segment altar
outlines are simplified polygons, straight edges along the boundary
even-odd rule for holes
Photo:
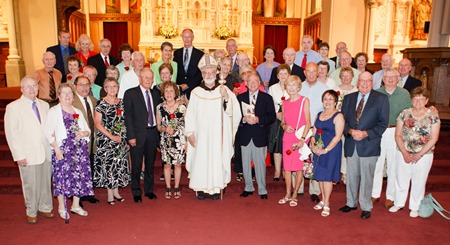
[[[175,50],[183,46],[183,42],[180,35],[184,29],[189,28],[193,30],[195,37],[193,43],[195,47],[207,53],[212,53],[217,49],[225,49],[227,39],[233,38],[237,41],[239,51],[245,52],[249,57],[253,57],[252,22],[252,0],[247,0],[180,0],[143,0],[141,8],[141,20],[139,50],[145,54],[149,63],[157,62],[161,56],[160,46],[162,42],[168,41],[172,43]]]

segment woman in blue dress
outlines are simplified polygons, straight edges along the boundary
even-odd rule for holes
[[[321,216],[326,217],[330,214],[330,198],[333,187],[333,182],[339,182],[340,178],[340,171],[342,148],[341,136],[343,132],[345,121],[343,116],[336,108],[338,101],[338,94],[333,90],[326,90],[322,96],[322,101],[324,110],[317,115],[314,125],[313,132],[314,137],[311,138],[312,150],[314,154],[314,178],[318,181],[322,197],[322,201],[318,204],[314,206],[314,210],[322,210]]]

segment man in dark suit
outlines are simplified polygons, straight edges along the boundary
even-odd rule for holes
[[[116,57],[109,55],[111,48],[111,42],[107,39],[102,39],[99,43],[100,51],[101,52],[89,58],[87,62],[88,65],[91,65],[96,68],[97,72],[97,76],[95,82],[95,84],[100,85],[98,86],[103,87],[103,84],[106,77],[106,70],[107,66],[112,65],[116,65],[118,64],[118,60]],[[107,93],[103,93],[104,96]]]
[[[61,80],[62,84],[66,82],[66,75],[68,74],[67,63],[67,58],[71,55],[75,55],[73,54],[77,53],[76,49],[72,47],[69,45],[70,41],[70,33],[66,30],[61,30],[59,33],[58,38],[59,40],[59,44],[54,46],[48,47],[46,51],[49,51],[55,54],[56,62],[56,64],[54,68],[58,69],[62,74],[63,75]]]
[[[399,63],[399,70],[401,79],[400,80],[401,84],[398,85],[409,91],[410,93],[414,88],[422,86],[422,81],[419,80],[409,75],[412,68],[412,64],[410,60],[406,58],[403,58]]]
[[[142,191],[140,187],[140,175],[142,167],[143,157],[145,166],[144,177],[144,194],[150,199],[156,199],[157,197],[154,193],[154,163],[156,155],[156,150],[159,140],[159,133],[156,127],[156,106],[161,102],[157,92],[151,89],[154,81],[154,76],[152,71],[148,68],[144,68],[140,73],[139,78],[140,85],[136,87],[127,90],[124,95],[124,105],[125,123],[127,130],[127,136],[128,142],[131,147],[130,152],[132,164],[131,185],[135,203],[142,202]]]
[[[335,67],[336,69],[341,67],[339,61],[339,56],[342,51],[347,51],[347,47],[345,42],[338,42],[336,45],[336,56],[329,59],[335,62]],[[352,67],[356,69],[357,67],[357,65],[354,58],[352,56],[351,67]]]
[[[266,166],[265,161],[267,152],[269,125],[275,121],[276,117],[275,109],[273,100],[271,96],[263,92],[259,91],[260,81],[259,76],[255,73],[253,73],[248,76],[247,83],[248,91],[238,96],[238,100],[240,103],[243,116],[238,130],[240,131],[240,142],[242,153],[243,172],[245,183],[245,191],[239,196],[246,197],[253,194],[254,189],[251,170],[251,162],[254,162],[256,180],[258,185],[258,193],[261,199],[267,199],[268,197],[266,187]],[[250,113],[242,111],[242,102],[243,102],[253,108]]]
[[[73,97],[73,106],[78,109],[82,112],[84,117],[88,123],[88,125],[92,133],[90,135],[90,141],[88,145],[88,149],[90,154],[91,165],[92,175],[94,171],[94,165],[93,167],[94,159],[94,154],[96,151],[96,142],[95,138],[96,134],[94,123],[94,115],[95,107],[98,101],[91,95],[89,95],[90,91],[91,84],[89,78],[84,76],[79,76],[74,80],[75,94]],[[91,203],[97,203],[100,201],[93,196],[81,197],[81,201],[88,201]]]
[[[358,86],[359,92],[355,92],[345,96],[342,107],[342,112],[346,121],[344,130],[345,142],[344,149],[347,160],[347,174],[346,197],[347,201],[345,206],[339,209],[340,212],[349,212],[357,209],[358,199],[358,188],[359,190],[359,201],[362,211],[361,218],[366,219],[370,218],[373,205],[371,199],[375,167],[381,150],[380,145],[382,135],[388,126],[389,116],[389,101],[386,95],[373,90],[373,84],[372,75],[368,72],[363,72],[358,79]]]
[[[192,43],[194,39],[194,32],[190,29],[184,29],[181,35],[184,43],[184,47],[177,49],[174,53],[174,61],[177,62],[178,66],[177,84],[181,86],[182,92],[186,95],[189,100],[190,94],[193,89],[199,85],[202,80],[202,76],[201,72],[197,66],[204,53],[198,49],[194,48]]]
[[[283,52],[283,59],[285,60],[285,64],[289,65],[289,66],[291,70],[291,75],[295,75],[299,76],[302,81],[305,81],[306,78],[304,73],[304,69],[294,63],[296,55],[295,49],[291,47],[287,47]],[[280,81],[279,80],[277,76],[277,67],[273,68],[269,82],[269,86],[275,84]]]

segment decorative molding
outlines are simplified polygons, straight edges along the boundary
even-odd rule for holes
[[[8,23],[7,8],[6,4],[7,4],[6,0],[0,0],[0,25],[3,30],[7,33],[8,33]]]
[[[122,22],[127,21],[135,21],[140,22],[141,20],[141,15],[140,13],[136,14],[129,14],[111,13],[107,13],[105,14],[91,14],[89,15],[90,21],[118,21]]]
[[[281,25],[300,25],[301,23],[301,18],[292,18],[272,17],[267,17],[257,16],[253,16],[252,19],[252,23],[255,24],[259,25],[262,24]],[[308,18],[315,16],[313,15]]]

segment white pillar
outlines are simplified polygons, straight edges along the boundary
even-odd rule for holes
[[[9,50],[9,55],[7,58],[6,65],[5,67],[6,71],[7,85],[8,87],[19,86],[21,78],[25,76],[26,72],[25,71],[25,66],[23,61],[19,54],[19,50],[17,44],[16,27],[15,18],[15,14],[14,9],[19,10],[17,4],[17,0],[7,0],[7,8],[8,28]],[[14,8],[14,4],[16,7]],[[20,25],[17,26],[20,27]]]
[[[366,0],[366,3],[370,10],[369,30],[368,31],[367,53],[369,59],[368,63],[373,63],[374,61],[374,54],[373,49],[374,51],[375,28],[375,20],[376,22],[375,14],[376,8],[382,4],[382,0]]]

